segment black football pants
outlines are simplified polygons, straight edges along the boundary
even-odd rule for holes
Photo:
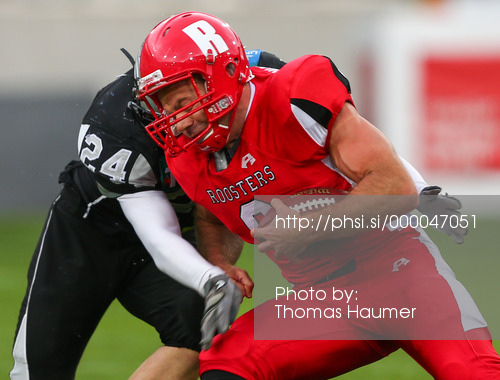
[[[28,286],[21,308],[13,350],[15,365],[10,379],[50,380],[74,379],[77,365],[90,338],[104,313],[114,299],[118,299],[129,312],[156,328],[164,345],[177,347],[184,347],[199,351],[200,331],[200,322],[203,310],[203,300],[196,292],[181,285],[157,269],[147,252],[131,228],[106,219],[93,210],[93,218],[82,219],[84,211],[78,193],[67,184],[51,207],[28,271]]]

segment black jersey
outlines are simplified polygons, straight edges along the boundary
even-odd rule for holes
[[[160,189],[160,174],[159,163],[164,154],[154,143],[145,130],[142,122],[133,111],[129,104],[133,99],[133,89],[134,83],[133,72],[130,70],[98,92],[84,118],[78,139],[79,157],[82,163],[92,171],[102,193],[110,197],[145,190]]]
[[[117,78],[98,92],[83,119],[78,139],[78,150],[80,161],[72,161],[60,176],[60,182],[68,182],[79,191],[83,200],[88,206],[88,213],[95,207],[104,208],[107,214],[115,218],[124,219],[123,214],[116,198],[121,195],[147,190],[164,190],[177,213],[183,229],[193,225],[192,211],[193,205],[170,174],[164,160],[164,153],[147,134],[144,128],[145,122],[134,106],[134,81],[132,69]]]

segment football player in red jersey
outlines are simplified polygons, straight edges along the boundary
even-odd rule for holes
[[[203,13],[189,12],[171,17],[155,27],[143,43],[138,69],[140,99],[147,100],[157,119],[146,128],[151,136],[165,151],[169,167],[189,197],[198,204],[197,226],[207,231],[221,223],[248,242],[253,243],[253,234],[263,240],[258,247],[263,251],[272,251],[271,257],[298,290],[310,284],[331,287],[352,284],[370,292],[370,284],[377,284],[370,296],[377,300],[394,285],[379,268],[380,259],[394,264],[401,257],[410,258],[398,285],[398,296],[415,296],[418,302],[432,301],[433,313],[425,313],[423,324],[452,334],[453,340],[424,340],[433,338],[406,340],[359,339],[339,340],[254,340],[254,311],[249,312],[237,319],[228,332],[215,338],[213,346],[200,355],[202,379],[328,379],[382,358],[401,347],[437,379],[500,379],[500,359],[493,347],[487,325],[468,293],[456,279],[437,249],[421,229],[408,228],[393,234],[387,231],[382,249],[362,251],[368,246],[350,246],[338,255],[300,256],[311,242],[340,239],[361,232],[343,230],[328,234],[318,231],[305,235],[290,234],[285,240],[265,227],[256,229],[253,211],[254,196],[261,194],[293,194],[304,189],[326,187],[346,190],[351,193],[327,211],[333,216],[358,215],[375,208],[378,215],[403,215],[418,206],[418,191],[406,164],[402,162],[385,136],[357,112],[350,91],[349,82],[331,60],[325,56],[309,55],[293,60],[278,71],[258,67],[250,69],[240,40],[231,28],[220,19]],[[224,262],[224,252],[213,249],[209,260],[215,263]],[[366,205],[382,195],[395,196],[390,203]],[[275,200],[272,204],[279,215],[287,212],[283,203]],[[340,322],[331,324],[332,331],[353,328]],[[338,259],[355,252],[347,264]],[[369,195],[361,205],[356,195]],[[443,318],[441,311],[449,313],[450,319]],[[314,269],[303,272],[314,261]],[[209,241],[215,247],[218,241]]]

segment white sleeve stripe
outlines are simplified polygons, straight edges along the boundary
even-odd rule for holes
[[[292,104],[291,103],[291,108],[294,115],[299,123],[302,127],[308,134],[315,143],[322,147],[326,147],[326,140],[328,132],[322,125],[317,122],[308,114],[300,108]],[[337,172],[353,186],[356,183],[350,179],[341,172],[336,166],[329,155],[322,160],[323,164],[333,171]]]
[[[308,134],[315,143],[322,147],[326,146],[325,145],[328,132],[323,126],[314,120],[311,116],[295,105],[291,104],[291,108],[292,112],[301,126]]]

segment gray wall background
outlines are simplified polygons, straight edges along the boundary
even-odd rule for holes
[[[190,10],[199,10],[219,16],[226,21],[237,31],[247,48],[269,49],[287,61],[308,52],[329,55],[350,79],[359,108],[363,109],[359,67],[364,55],[363,47],[370,34],[371,26],[389,7],[416,3],[416,1],[390,0],[185,0],[145,0],[141,2],[126,0],[0,0],[0,215],[5,214],[46,210],[58,191],[57,176],[67,162],[76,156],[76,141],[80,122],[95,93],[113,78],[130,67],[128,61],[118,49],[124,47],[134,56],[147,33],[160,21],[172,14]]]

